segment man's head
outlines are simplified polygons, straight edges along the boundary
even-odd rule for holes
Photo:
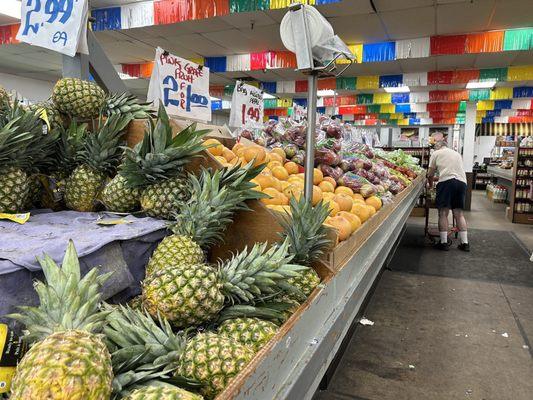
[[[437,150],[441,149],[442,148],[447,147],[447,145],[446,141],[442,140],[438,141],[434,144],[434,149]]]

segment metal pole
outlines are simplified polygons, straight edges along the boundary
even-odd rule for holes
[[[306,145],[305,168],[305,183],[304,185],[305,189],[304,193],[305,197],[308,201],[311,201],[313,196],[313,174],[314,164],[315,142],[315,138],[317,103],[317,93],[318,71],[312,71],[308,77],[308,93],[307,116],[307,130]]]

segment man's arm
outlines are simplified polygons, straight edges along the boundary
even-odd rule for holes
[[[435,153],[433,153],[430,158],[429,164],[426,176],[429,187],[431,188],[433,184],[433,179],[436,172],[436,159]]]

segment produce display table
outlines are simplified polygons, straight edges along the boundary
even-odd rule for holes
[[[242,399],[266,400],[279,399],[311,399],[327,369],[333,359],[397,239],[423,187],[424,179],[420,175],[411,185],[398,195],[392,205],[376,214],[374,223],[368,226],[370,232],[366,232],[366,238],[360,243],[350,259],[328,277],[293,316],[282,327],[274,338],[217,398],[217,400]]]
[[[513,178],[513,169],[503,169],[499,167],[495,166],[488,166],[487,168],[487,172],[498,178],[499,178],[512,182]]]

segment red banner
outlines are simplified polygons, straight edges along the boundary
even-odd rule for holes
[[[466,35],[452,35],[448,36],[432,36],[430,39],[430,55],[462,54],[464,54],[466,49]]]

